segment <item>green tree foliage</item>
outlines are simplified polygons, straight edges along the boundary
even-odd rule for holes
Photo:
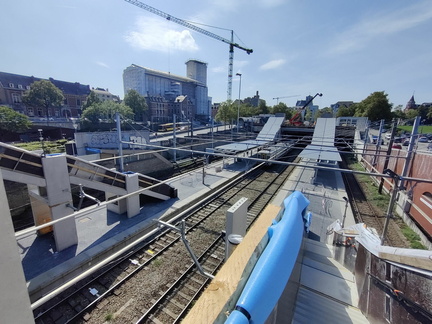
[[[289,108],[285,103],[281,102],[271,108],[270,111],[272,114],[281,113],[285,113],[285,117],[286,119],[290,119],[294,114],[294,112],[293,108]]]
[[[430,107],[428,111],[427,117],[430,119],[432,119],[432,107]]]
[[[269,114],[270,110],[268,106],[266,105],[266,101],[262,99],[259,100],[258,110],[260,114]]]
[[[428,118],[429,107],[428,109],[426,106],[420,105],[422,106],[419,106],[417,110],[418,112],[418,116],[420,116],[422,121],[424,121],[428,120],[429,116]]]
[[[419,115],[417,110],[413,109],[409,109],[405,114],[407,119],[413,119],[417,117]]]
[[[382,119],[387,120],[391,120],[392,116],[391,110],[392,106],[389,102],[387,96],[389,96],[382,91],[380,92],[375,92],[370,95],[365,99],[359,103],[355,105],[355,116],[360,117],[366,117],[373,122],[373,121],[377,121]]]
[[[405,113],[401,110],[397,109],[397,110],[392,111],[392,115],[394,119],[405,119],[407,118]]]
[[[147,103],[145,97],[140,95],[137,91],[132,89],[133,90],[129,90],[125,96],[124,100],[124,104],[130,107],[134,113],[135,115],[135,120],[138,121],[143,121],[144,119],[144,114],[147,110],[148,108]]]
[[[3,135],[8,132],[19,132],[24,131],[30,128],[32,124],[26,115],[19,113],[8,107],[4,106],[0,106],[0,134]]]
[[[337,114],[336,112],[336,117],[351,117],[355,115],[355,110],[356,104],[351,104],[348,108],[347,106],[342,104],[339,108]]]
[[[48,112],[49,108],[61,106],[63,102],[64,98],[62,91],[58,88],[51,82],[47,80],[34,81],[36,82],[31,84],[30,89],[24,93],[23,98],[23,102],[28,105],[33,107],[40,108],[44,108],[46,117],[48,117]]]
[[[127,119],[133,119],[134,114],[131,108],[123,104],[117,103],[113,101],[105,101],[103,102],[95,103],[83,111],[81,118],[84,128],[89,128],[93,129],[104,123],[115,123],[116,114],[117,112],[121,114],[123,123],[127,121]]]
[[[83,111],[94,104],[102,102],[101,101],[100,99],[94,91],[91,91],[89,95],[87,96],[86,101],[83,106]]]
[[[241,104],[239,107],[236,105],[233,106],[234,112],[235,110],[236,115],[235,119],[237,119],[237,109],[239,109],[239,117],[248,117],[257,115],[262,112],[260,112],[260,108],[259,107],[255,107],[248,104]]]
[[[332,108],[328,107],[324,107],[326,108],[319,109],[316,114],[315,119],[321,118],[323,116],[333,116],[333,112]]]
[[[225,101],[220,104],[218,111],[215,117],[216,121],[222,122],[226,124],[231,122],[232,121],[237,119],[237,107],[234,107],[234,106],[233,102],[229,101]]]

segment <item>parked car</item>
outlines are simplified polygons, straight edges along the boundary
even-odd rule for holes
[[[399,144],[394,144],[393,143],[392,148],[397,149],[402,149],[402,146]]]
[[[385,139],[390,140],[391,138],[391,133],[389,133],[385,135]]]
[[[398,137],[394,138],[394,143],[402,143],[402,138],[401,137]]]
[[[427,143],[428,142],[428,138],[424,136],[423,136],[419,138],[418,141],[419,142],[423,143]]]
[[[404,146],[408,146],[410,141],[409,139],[405,139],[403,143],[401,144]]]

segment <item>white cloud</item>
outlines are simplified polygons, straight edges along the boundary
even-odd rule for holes
[[[135,26],[135,30],[129,31],[124,38],[126,42],[130,44],[133,47],[143,50],[148,50],[162,52],[167,52],[172,50],[176,50],[190,52],[198,51],[198,47],[189,30],[174,30],[178,27],[172,23],[155,18],[142,17],[137,20]]]
[[[286,60],[282,59],[276,59],[278,60],[273,60],[266,63],[260,66],[260,70],[268,70],[275,69],[285,64]]]
[[[366,46],[371,41],[376,38],[397,33],[414,27],[432,19],[432,2],[427,1],[390,13],[381,12],[374,16],[360,22],[341,34],[335,41],[337,44],[331,47],[330,53],[344,53],[360,49]]]
[[[97,61],[96,64],[102,67],[106,68],[110,68],[106,63],[99,61]]]

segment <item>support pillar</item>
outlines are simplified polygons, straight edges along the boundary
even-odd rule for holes
[[[32,312],[24,274],[20,258],[17,252],[17,245],[8,202],[5,190],[1,170],[0,172],[0,206],[2,206],[2,210],[0,214],[0,220],[2,225],[0,227],[0,253],[2,260],[0,263],[0,292],[0,306],[1,304],[0,319],[0,323],[34,323],[33,313]]]
[[[126,201],[126,207],[128,219],[139,214],[140,212],[140,203],[139,194],[137,194],[132,196],[125,199]],[[128,193],[136,192],[139,188],[139,181],[138,174],[134,173],[136,174],[127,174],[126,177],[126,188]]]
[[[67,207],[68,204],[72,204],[72,196],[70,186],[68,170],[66,156],[62,155],[58,155],[54,156],[48,156],[42,159],[42,164],[47,185],[46,187],[47,195],[46,200],[51,213],[52,220],[57,220],[69,215],[74,212],[71,208]],[[75,220],[73,217],[53,225],[53,229],[56,246],[57,251],[61,251],[78,243],[78,238]]]

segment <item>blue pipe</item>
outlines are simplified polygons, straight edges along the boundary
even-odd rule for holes
[[[277,223],[275,220],[268,230],[269,242],[263,252],[256,264],[246,284],[234,310],[224,324],[253,324],[264,323],[271,313],[278,301],[289,280],[299,252],[303,237],[305,225],[310,225],[311,217],[310,213],[306,214],[306,209],[309,204],[308,200],[300,191],[296,191],[284,200],[285,208],[282,219]]]

